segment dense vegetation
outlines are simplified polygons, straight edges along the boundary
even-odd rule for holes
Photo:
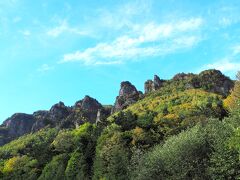
[[[210,90],[215,85],[202,83],[201,88],[188,88],[186,80],[169,81],[159,90],[149,94],[144,98],[126,109],[112,115],[97,125],[86,122],[76,129],[45,128],[33,134],[29,134],[0,147],[0,179],[45,179],[57,180],[64,179],[101,179],[112,180],[117,179],[121,180],[134,179],[234,179],[240,179],[240,74],[238,74],[233,91],[226,97],[215,93]],[[190,81],[194,81],[194,75]]]

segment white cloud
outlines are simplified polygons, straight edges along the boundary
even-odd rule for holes
[[[223,72],[236,72],[240,70],[240,63],[238,62],[232,62],[231,60],[227,59],[222,59],[224,60],[220,60],[214,63],[205,65],[202,69],[215,69],[219,70]]]
[[[233,54],[236,55],[240,54],[240,45],[236,45],[232,48],[233,50]]]
[[[21,33],[25,36],[30,36],[31,34],[32,33],[28,30],[24,30],[19,32]]]
[[[225,17],[223,17],[219,20],[219,24],[223,26],[230,26],[233,22],[233,20],[229,18]]]
[[[134,0],[124,4],[117,7],[112,10],[106,9],[100,9],[96,10],[98,18],[96,22],[96,18],[95,16],[93,22],[99,26],[100,27],[109,28],[113,30],[118,30],[122,29],[131,28],[135,25],[136,22],[141,16],[140,21],[143,22],[145,18],[149,15],[152,8],[152,0],[147,0],[149,1],[143,0]]]
[[[47,33],[48,36],[55,37],[55,38],[59,36],[64,33],[68,33],[82,35],[88,35],[88,32],[80,30],[80,29],[73,27],[71,27],[69,26],[67,21],[65,20],[63,20],[59,25],[59,26],[53,28],[48,30]]]
[[[13,23],[17,23],[21,21],[23,19],[21,17],[17,16],[12,19]]]
[[[43,64],[37,71],[42,72],[46,72],[54,69],[54,67],[52,67],[47,64]]]
[[[122,63],[129,60],[136,60],[136,58],[165,55],[183,49],[191,48],[199,42],[201,38],[195,31],[199,29],[203,23],[203,20],[200,18],[192,18],[190,19],[172,23],[162,24],[157,24],[152,22],[145,25],[140,26],[140,25],[135,26],[132,32],[117,38],[111,42],[105,43],[99,43],[94,47],[88,48],[83,51],[78,51],[73,53],[65,54],[63,58],[60,62],[63,63],[70,62],[74,62],[78,61],[85,65],[97,65]]]

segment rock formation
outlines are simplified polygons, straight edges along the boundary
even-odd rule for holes
[[[121,85],[119,93],[113,106],[102,106],[96,99],[86,96],[81,100],[76,102],[74,106],[70,107],[65,106],[63,102],[60,102],[52,106],[49,111],[35,111],[32,115],[28,114],[20,113],[15,114],[3,122],[0,126],[0,146],[18,137],[28,133],[35,132],[47,126],[63,128],[73,128],[77,127],[85,122],[104,124],[107,124],[106,119],[110,114],[124,109],[130,105],[140,100],[143,96],[142,92],[138,91],[134,85],[127,81],[123,81]],[[199,88],[211,92],[219,94],[226,97],[233,87],[234,83],[231,79],[223,75],[220,71],[212,69],[204,71],[197,75],[197,74],[188,73],[190,74],[181,73],[176,75],[170,80],[167,82],[179,85],[181,86],[182,90],[194,88]],[[149,93],[157,90],[164,86],[166,80],[161,80],[156,74],[153,80],[146,81],[144,85],[145,93]]]
[[[69,116],[75,116],[75,120],[74,119],[72,120],[77,121],[78,124],[81,124],[87,121],[87,122],[94,123],[96,122],[97,114],[97,113],[99,109],[103,109],[103,107],[96,99],[89,97],[91,96],[86,96],[81,100],[76,102],[74,107],[73,108],[72,114]]]
[[[35,111],[32,115],[20,113],[15,114],[3,122],[3,123],[0,127],[0,146],[18,137],[29,133],[38,131],[43,128],[47,126],[65,128],[75,127],[84,123],[85,122],[95,123],[96,121],[98,111],[101,112],[101,117],[105,118],[105,117],[110,115],[111,111],[109,108],[105,108],[95,99],[89,96],[85,96],[83,99],[75,103],[74,107],[69,107],[65,106],[63,102],[60,102],[52,106],[49,111]]]
[[[234,84],[234,82],[228,77],[227,77],[221,73],[221,71],[213,69],[209,69],[211,70],[206,70],[201,72],[199,75],[200,82],[200,86],[204,89],[209,91],[212,92],[220,94],[226,97],[229,93],[232,88],[233,88]]]
[[[159,89],[163,86],[163,82],[165,82],[165,81],[160,79],[157,75],[154,75],[154,79],[152,80],[147,80],[144,85],[145,94],[148,93],[153,92],[151,91],[155,91]]]
[[[139,100],[142,96],[142,92],[138,91],[134,85],[132,85],[129,81],[125,81],[121,83],[120,91],[119,92],[119,96],[116,97],[116,100],[114,106],[112,110],[112,113],[119,111],[126,108],[127,107],[131,104],[132,104]]]
[[[75,108],[79,108],[83,110],[90,111],[94,111],[94,112],[96,111],[97,113],[98,109],[101,109],[102,107],[102,106],[96,99],[92,98],[89,96],[85,96],[84,99],[81,100],[76,102],[75,105],[74,109]]]
[[[13,138],[18,137],[31,132],[32,128],[32,127],[35,122],[34,116],[32,115],[21,113],[17,113],[15,114],[3,122],[3,126],[8,129],[8,136],[13,137]]]

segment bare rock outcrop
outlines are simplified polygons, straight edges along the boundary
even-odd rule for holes
[[[134,85],[132,85],[129,81],[125,81],[121,83],[121,88],[120,86],[119,94],[116,98],[116,100],[112,109],[112,113],[122,110],[129,106],[129,105],[134,103],[138,101],[142,96],[142,92],[138,91]]]
[[[152,80],[147,80],[144,85],[145,94],[148,93],[155,91],[159,89],[164,85],[162,84],[166,81],[160,79],[157,75],[154,75],[154,79]]]

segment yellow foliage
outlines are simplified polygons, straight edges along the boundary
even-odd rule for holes
[[[235,84],[235,85],[230,95],[225,99],[223,103],[224,103],[224,107],[228,110],[232,111],[234,109],[240,107],[240,81],[236,81]]]
[[[135,136],[136,135],[139,136],[140,135],[144,132],[142,128],[138,127],[136,127],[133,132]]]
[[[9,173],[13,171],[14,171],[15,168],[18,163],[19,160],[20,162],[21,158],[22,157],[16,156],[18,157],[13,157],[6,161],[4,165],[3,172],[4,173]]]
[[[136,127],[133,131],[133,139],[131,143],[134,145],[136,145],[137,141],[142,138],[143,135],[144,137],[144,130],[142,128],[138,127]]]
[[[174,120],[179,118],[180,117],[176,114],[166,114],[168,115],[164,116],[165,119]]]

